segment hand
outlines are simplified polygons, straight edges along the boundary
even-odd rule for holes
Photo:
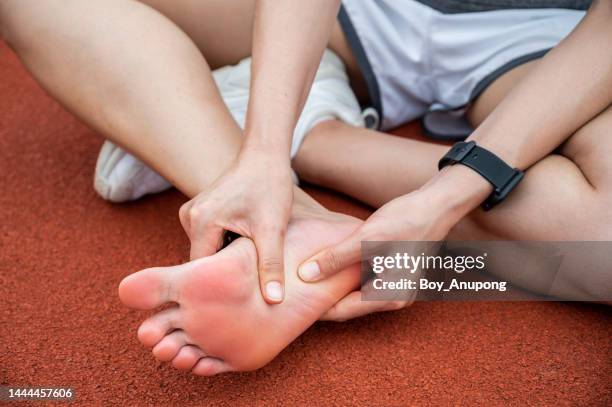
[[[288,223],[293,199],[293,188],[289,159],[285,163],[262,152],[248,152],[241,155],[225,174],[221,177],[207,190],[201,193],[181,207],[179,214],[181,223],[191,242],[191,259],[212,255],[221,247],[225,231],[230,231],[252,239],[257,249],[260,286],[265,300],[269,303],[278,303],[283,301],[284,293],[283,248],[285,231]]]
[[[420,194],[415,192],[392,200],[377,211],[356,231],[344,241],[333,247],[324,250],[302,266],[299,271],[301,279],[308,281],[315,281],[323,279],[360,261],[361,241],[391,241],[395,240],[436,241],[444,238],[450,228],[448,222],[444,222],[439,218],[440,214]],[[324,320],[343,321],[376,312],[396,310],[410,305],[412,301],[362,301],[361,292],[355,291],[343,298],[320,319]]]
[[[302,264],[298,271],[301,279],[307,282],[314,282],[328,277],[360,261],[361,241],[436,241],[444,239],[452,227],[464,216],[479,204],[491,191],[490,185],[474,172],[466,168],[453,167],[444,170],[422,189],[397,198],[384,205],[368,218],[364,224],[345,240],[334,246],[324,250]],[[411,301],[362,301],[360,292],[356,291],[343,298],[322,317],[323,320],[342,321],[375,312],[393,310],[409,305]]]

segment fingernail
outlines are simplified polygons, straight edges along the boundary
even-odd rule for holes
[[[271,281],[266,284],[266,292],[268,299],[272,300],[273,301],[281,301],[283,297],[283,289],[281,284],[277,281]]]
[[[320,276],[320,269],[317,262],[309,262],[300,267],[299,271],[299,275],[302,280],[307,281],[312,281],[316,279]]]

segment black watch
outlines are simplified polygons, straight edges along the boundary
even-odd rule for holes
[[[499,203],[503,201],[513,189],[517,186],[524,176],[524,172],[518,169],[511,167],[493,153],[481,147],[477,146],[474,141],[456,143],[442,159],[438,162],[438,168],[441,169],[448,165],[462,164],[472,169],[484,177],[487,181],[493,185],[494,189],[490,196],[484,201],[482,205],[485,210],[489,210]]]

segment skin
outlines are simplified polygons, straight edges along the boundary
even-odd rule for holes
[[[304,105],[339,8],[340,0],[312,0],[304,2],[289,0],[256,0],[253,22],[251,94],[247,112],[243,144],[233,163],[217,181],[187,204],[183,221],[192,243],[191,259],[217,252],[226,230],[251,238],[257,246],[260,282],[263,296],[269,303],[280,303],[284,298],[283,253],[283,243],[293,197],[290,163],[290,150],[293,131]]]
[[[242,134],[225,108],[211,79],[209,66],[236,62],[250,52],[250,20],[224,2],[217,8],[194,9],[189,2],[158,2],[154,4],[164,15],[138,3],[121,1],[90,2],[64,1],[61,8],[51,2],[6,1],[0,3],[0,25],[4,37],[43,86],[64,105],[101,133],[134,153],[191,197],[208,188],[233,161],[240,149]],[[505,203],[485,215],[477,209],[450,228],[450,237],[485,239],[495,237],[511,239],[610,239],[610,169],[605,155],[606,129],[610,128],[609,114],[600,114],[578,130],[564,145],[559,154],[549,156],[530,168],[526,179]],[[343,191],[377,206],[421,187],[436,173],[435,164],[446,148],[428,143],[400,139],[330,121],[317,126],[307,138],[293,164],[303,178]],[[476,103],[471,112],[473,117],[485,117],[530,68],[524,65],[496,81]],[[340,29],[335,25],[329,45],[347,64],[353,90],[363,97],[363,83]],[[405,224],[409,227],[419,220],[421,225],[431,224],[432,210],[445,207],[442,193],[431,201],[413,199],[402,210],[412,215]],[[397,304],[381,304],[381,308],[365,308],[354,292],[323,318],[342,320],[376,310],[397,308]],[[471,170],[459,175],[460,167],[453,167],[441,180],[447,179],[449,192],[474,175]],[[362,148],[372,152],[361,160],[351,159],[351,148]],[[594,274],[589,280],[595,287],[604,277]],[[221,29],[226,29],[223,42],[214,41]],[[164,64],[157,63],[160,55],[165,55]],[[566,286],[577,285],[569,277]]]
[[[182,211],[181,220],[192,242],[191,258],[215,253],[226,229],[254,239],[257,248],[262,294],[269,303],[281,302],[283,297],[282,242],[293,198],[289,154],[293,129],[301,112],[321,57],[330,35],[339,6],[339,0],[317,0],[297,2],[291,0],[215,1],[198,4],[189,0],[170,2],[150,1],[151,5],[162,9],[170,4],[179,10],[195,7],[201,9],[188,23],[207,36],[216,27],[215,38],[224,38],[223,47],[234,52],[218,51],[211,44],[218,39],[207,40],[206,60],[180,30],[152,9],[133,1],[93,1],[86,5],[55,0],[46,2],[6,0],[1,6],[0,12],[6,15],[5,38],[20,50],[25,62],[52,94],[56,94],[69,109],[77,112],[103,133],[119,133],[134,123],[120,123],[119,112],[89,103],[79,107],[81,100],[123,99],[123,104],[134,104],[133,96],[151,97],[142,107],[141,119],[157,110],[151,105],[168,93],[192,94],[208,98],[216,108],[213,116],[224,116],[210,129],[231,137],[220,156],[226,160],[222,171]],[[249,103],[244,137],[222,104],[211,77],[209,65],[215,67],[234,63],[252,53],[252,97]],[[83,72],[75,74],[78,66],[94,65],[93,55],[83,52],[76,36],[97,44],[113,25],[134,37],[129,41],[102,41],[98,56],[109,58],[139,50],[122,62],[103,64],[82,80],[89,82],[99,76],[115,75],[116,80],[101,87],[94,85],[79,92],[66,91],[68,82],[88,75]],[[60,48],[68,54],[77,56],[65,73],[53,72],[52,66],[40,67],[44,63],[54,65],[65,62],[62,51],[55,56],[41,50],[44,43],[57,43],[65,39],[67,35],[73,42]],[[144,62],[156,59],[161,55],[185,63],[171,62],[165,66],[150,67],[140,80],[136,78]],[[162,81],[145,91],[145,78],[162,78],[172,74],[184,76],[182,81]],[[57,7],[64,8],[58,21],[42,22],[44,12],[54,13]],[[142,136],[116,139],[126,148],[132,149]],[[188,109],[182,122],[211,119],[209,115],[191,115]],[[37,30],[48,32],[53,38],[31,41]],[[140,82],[134,89],[122,90],[122,80]],[[135,47],[132,43],[144,39],[160,43]],[[197,75],[205,78],[201,88],[191,88]],[[70,17],[81,19],[73,28],[66,28]],[[14,21],[25,21],[28,26],[23,34]],[[181,100],[174,100],[167,104],[180,110]],[[152,147],[150,157],[164,153]],[[182,136],[194,140],[195,135],[189,136],[182,132]],[[274,287],[274,299],[268,287]],[[35,50],[23,50],[33,45]],[[110,127],[119,124],[121,129]]]
[[[124,303],[132,308],[150,310],[168,303],[175,304],[144,321],[138,331],[139,340],[146,346],[152,348],[153,355],[159,360],[169,362],[176,368],[207,376],[228,371],[256,369],[266,364],[328,310],[338,300],[359,285],[360,268],[356,265],[319,284],[306,284],[299,279],[295,271],[300,260],[309,252],[339,241],[361,224],[360,220],[326,210],[304,194],[297,194],[286,237],[284,264],[288,271],[286,283],[288,296],[283,303],[273,306],[266,304],[259,293],[256,265],[256,250],[251,240],[244,238],[238,239],[213,256],[198,259],[179,266],[147,269],[126,277],[119,286],[119,296]],[[257,333],[258,339],[253,336],[255,332],[267,332],[265,338]]]
[[[210,80],[208,68],[197,49],[175,25],[150,8],[131,2],[75,2],[63,2],[63,7],[55,7],[51,2],[42,4],[2,3],[0,18],[3,27],[10,27],[5,37],[34,75],[48,91],[92,126],[127,148],[139,149],[141,156],[192,197],[209,186],[237,154],[240,146],[233,141],[241,135]],[[167,325],[169,312],[164,312],[143,324],[138,335],[145,344],[156,345],[155,354],[163,360],[172,359],[177,368],[194,368],[194,373],[208,375],[230,370],[249,370],[263,365],[315,321],[342,296],[356,287],[358,276],[355,271],[320,285],[313,286],[302,283],[295,272],[299,258],[305,257],[305,251],[317,250],[346,236],[358,225],[358,221],[342,215],[330,214],[295,187],[295,202],[292,223],[287,234],[286,265],[294,271],[288,281],[289,299],[282,304],[270,306],[262,300],[257,282],[255,246],[247,239],[240,239],[216,256],[195,260],[184,267],[151,270],[134,275],[121,284],[120,296],[128,305],[138,308],[150,308],[172,300],[178,302],[183,324]],[[231,311],[245,323],[232,331],[203,332],[205,314],[210,317],[210,325],[221,326]],[[270,336],[264,347],[249,350],[255,330],[265,329]],[[158,341],[173,328],[183,329],[184,337],[175,332],[160,345]],[[149,35],[151,47],[137,47],[144,37]],[[157,55],[167,55],[168,64],[156,64]],[[92,83],[90,87],[65,86],[73,82]],[[173,349],[172,344],[182,340],[191,345]],[[180,293],[176,296],[162,297],[161,292]],[[81,43],[96,42],[96,47],[82,47]],[[181,134],[177,137],[176,126],[180,123]],[[164,100],[163,106],[158,106],[157,100]],[[52,20],[49,13],[58,13]]]
[[[568,151],[570,163],[561,161],[555,166],[549,166],[551,159],[542,160],[579,130],[586,123],[598,116],[598,121],[609,121],[609,106],[612,101],[612,50],[609,46],[609,40],[612,36],[612,3],[608,1],[594,2],[587,15],[571,34],[526,73],[503,98],[494,110],[486,108],[486,99],[478,101],[470,114],[473,121],[482,121],[468,139],[496,154],[512,167],[524,170],[533,166],[548,168],[548,177],[542,177],[542,188],[547,188],[551,179],[577,180],[573,193],[574,199],[592,201],[600,213],[601,192],[592,187],[591,180],[577,173],[574,164],[590,166],[581,156],[585,151]],[[492,186],[475,172],[460,165],[446,168],[436,173],[414,192],[395,198],[376,211],[361,228],[344,241],[315,255],[301,266],[300,275],[307,281],[318,281],[359,260],[362,240],[418,240],[429,241],[443,239],[455,225],[480,205],[492,191]],[[354,315],[362,314],[364,305],[354,295],[346,299],[355,310]],[[530,220],[538,219],[526,210],[513,211]],[[570,203],[561,203],[568,209],[577,209],[581,206],[570,198]],[[605,232],[600,236],[591,235],[590,239],[604,238],[610,235]],[[608,220],[609,216],[606,210],[600,219]],[[563,196],[564,186],[554,196]],[[547,240],[560,239],[559,235],[552,235]],[[595,174],[587,169],[585,174]],[[439,152],[437,159],[445,153]]]
[[[608,108],[584,126],[564,143],[558,153],[548,156],[527,170],[526,178],[503,204],[488,213],[477,208],[449,229],[446,238],[450,240],[475,240],[608,241],[612,239],[612,215],[609,209],[612,204],[612,166],[606,156],[612,148],[612,141],[607,136],[612,125],[612,109]],[[436,163],[447,147],[426,142],[389,136],[367,130],[355,129],[338,122],[329,122],[317,127],[306,139],[294,166],[303,180],[337,190],[376,207],[401,196],[416,196],[411,191],[417,191],[437,172]],[[595,261],[592,265],[586,264],[579,274],[564,275],[553,290],[554,295],[564,298],[573,298],[576,289],[591,292],[594,298],[610,298],[610,274]],[[323,318],[341,321],[385,309],[385,303],[360,301],[360,292],[354,292],[339,303]],[[417,199],[404,202],[402,208],[412,213],[411,219],[415,228],[433,225],[425,217],[431,210],[431,201]],[[373,152],[361,160],[354,160],[352,149]],[[506,280],[513,281],[514,275],[496,269],[490,270]],[[522,283],[524,287],[538,291],[536,287]]]

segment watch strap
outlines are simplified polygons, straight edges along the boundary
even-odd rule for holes
[[[478,173],[493,185],[494,189],[492,193],[483,204],[483,208],[487,211],[505,199],[508,194],[515,188],[522,179],[524,174],[521,170],[511,167],[493,153],[484,148],[477,146],[474,141],[456,143],[449,151],[439,162],[438,167],[441,169],[448,165],[461,164],[470,168]]]

